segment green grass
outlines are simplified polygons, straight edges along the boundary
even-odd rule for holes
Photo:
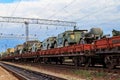
[[[118,79],[116,80],[120,80],[120,78]]]
[[[106,76],[107,74],[103,72],[92,71],[82,70],[74,70],[73,73],[79,76],[86,78],[86,80],[93,80],[93,78],[97,77],[95,78],[99,77],[98,78],[102,77],[102,78]]]
[[[96,77],[104,77],[108,75],[104,72],[92,72],[92,74]]]
[[[73,72],[77,75],[79,75],[85,77],[92,77],[90,72],[85,70],[76,70]]]

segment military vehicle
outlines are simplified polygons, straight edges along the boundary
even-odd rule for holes
[[[57,47],[56,38],[57,37],[50,37],[46,39],[42,42],[42,50],[48,50],[46,49],[56,48]]]
[[[7,55],[12,55],[14,52],[14,48],[8,48],[6,51]]]
[[[42,42],[37,42],[33,44],[32,47],[32,52],[40,51],[42,47]]]
[[[120,31],[114,30],[113,28],[112,34],[113,36],[117,36],[120,35]]]
[[[37,51],[41,49],[41,45],[42,45],[40,41],[36,40],[32,40],[34,41],[30,41],[24,42],[23,47],[23,52],[28,52],[32,51],[33,52]]]
[[[57,41],[57,46],[59,47],[68,46],[74,44],[79,44],[80,42],[80,41],[84,35],[82,34],[84,34],[88,31],[86,30],[70,30],[72,31],[69,30],[67,31],[66,31],[60,34],[58,34]]]
[[[15,48],[15,54],[22,54],[23,46],[24,45],[20,44],[16,46],[15,46],[14,50]]]
[[[102,38],[103,34],[103,30],[100,28],[91,28],[89,32],[85,33],[83,38],[85,43],[91,43],[95,40],[100,39],[98,38]]]

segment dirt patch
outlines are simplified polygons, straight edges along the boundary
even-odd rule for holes
[[[0,80],[19,80],[17,78],[4,69],[0,66]]]

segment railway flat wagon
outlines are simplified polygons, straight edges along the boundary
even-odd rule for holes
[[[106,65],[103,65],[111,69],[117,66],[118,65],[120,65],[120,36],[116,36],[109,38],[105,38],[98,40],[95,41],[95,46],[94,44],[95,47],[96,55],[100,56],[101,58],[102,56],[102,60],[100,61],[104,60],[104,64]]]

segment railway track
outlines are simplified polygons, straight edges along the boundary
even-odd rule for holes
[[[30,70],[24,69],[25,68],[16,67],[16,66],[4,63],[0,63],[0,67],[1,66],[8,71],[14,75],[20,80],[67,80],[65,79],[54,76],[46,74],[45,74],[38,72]]]

